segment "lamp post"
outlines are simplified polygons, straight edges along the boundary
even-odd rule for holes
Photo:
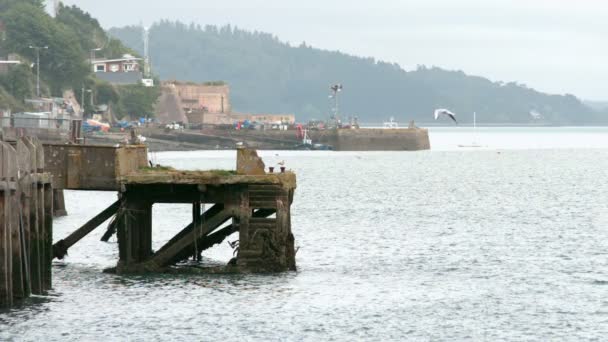
[[[48,49],[48,46],[38,47],[40,46],[34,46],[30,45],[29,48],[32,49],[36,50],[36,54],[37,60],[36,64],[37,68],[37,83],[36,87],[37,97],[40,98],[40,49]]]
[[[340,118],[339,117],[339,108],[338,97],[338,93],[342,91],[343,87],[342,84],[336,84],[329,87],[332,91],[332,95],[329,97],[333,97],[334,101],[334,118],[336,121],[336,127],[338,127]]]

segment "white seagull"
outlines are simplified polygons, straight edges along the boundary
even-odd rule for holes
[[[450,111],[446,109],[436,109],[434,113],[435,120],[437,120],[438,119],[440,115],[445,115],[450,117],[456,124],[458,123],[456,119],[455,118],[455,114]]]

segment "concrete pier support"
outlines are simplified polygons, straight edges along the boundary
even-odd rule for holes
[[[128,272],[131,266],[140,264],[148,260],[152,254],[152,203],[138,196],[131,198],[127,196],[123,196],[121,208],[117,214],[117,232],[119,248],[119,262],[117,268],[119,272],[124,270]]]
[[[200,254],[212,246],[221,242],[232,233],[239,232],[239,246],[235,251],[236,258],[224,270],[234,272],[277,272],[295,269],[294,239],[291,230],[290,207],[295,187],[295,176],[291,173],[255,175],[218,174],[213,172],[170,171],[148,172],[127,176],[120,195],[121,205],[116,218],[120,256],[116,271],[120,273],[135,273],[163,271],[175,264],[193,257],[197,259]],[[156,252],[151,252],[152,217],[151,210],[153,203],[187,203],[193,206],[193,221]],[[206,204],[207,210],[202,213],[200,204]]]
[[[222,242],[231,234],[239,233],[239,240],[230,243],[234,251],[235,258],[231,259],[225,267],[215,268],[210,272],[278,272],[296,269],[294,239],[291,229],[291,206],[296,185],[295,173],[283,170],[279,173],[266,173],[264,164],[255,150],[238,149],[236,171],[217,170],[213,171],[182,171],[165,168],[136,167],[122,162],[116,164],[125,170],[115,173],[123,176],[117,178],[118,200],[69,236],[54,245],[54,256],[60,258],[64,256],[67,249],[108,219],[114,216],[102,240],[106,241],[116,231],[119,249],[119,261],[113,271],[120,273],[136,273],[172,271],[174,265],[191,258],[198,261],[204,251]],[[152,208],[155,203],[181,203],[192,205],[192,221],[157,251],[152,250],[153,233]],[[39,219],[34,215],[30,215],[33,222]],[[129,159],[123,156],[117,160]],[[81,184],[87,180],[80,179]]]
[[[280,186],[272,185],[250,185],[241,195],[239,217],[240,248],[237,260],[237,265],[242,268],[258,272],[269,271],[279,271],[284,269],[295,270],[294,238],[291,231],[290,200],[289,190],[284,189]],[[264,210],[274,210],[275,214],[274,218],[262,217],[253,217],[251,213]]]

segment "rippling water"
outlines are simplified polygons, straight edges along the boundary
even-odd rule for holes
[[[457,144],[470,142],[470,130],[431,129],[433,151],[406,153],[382,152],[261,152],[268,165],[282,160],[298,174],[298,187],[293,209],[293,229],[296,236],[298,272],[275,275],[202,276],[166,275],[129,277],[103,274],[101,270],[116,263],[118,245],[98,242],[103,230],[93,233],[71,249],[67,261],[54,263],[54,291],[50,296],[32,298],[25,306],[0,314],[0,340],[134,340],[446,340],[606,340],[608,326],[608,129],[484,129],[477,138],[485,147],[481,149],[458,149]],[[114,193],[66,192],[69,216],[55,221],[55,240],[64,237],[115,199]],[[152,156],[157,162],[183,168],[234,168],[234,151],[163,152]],[[183,205],[155,205],[154,210],[154,244],[156,249],[189,222],[190,207]],[[226,262],[233,253],[226,244],[205,254],[209,261]]]

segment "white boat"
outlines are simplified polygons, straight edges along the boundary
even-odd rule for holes
[[[472,140],[471,144],[462,144],[458,145],[458,147],[467,148],[478,148],[483,147],[483,146],[477,143],[476,124],[476,112],[474,112],[473,119],[473,142]]]
[[[390,120],[388,122],[384,122],[383,124],[383,128],[399,128],[398,124],[394,119],[394,117],[390,117]]]

